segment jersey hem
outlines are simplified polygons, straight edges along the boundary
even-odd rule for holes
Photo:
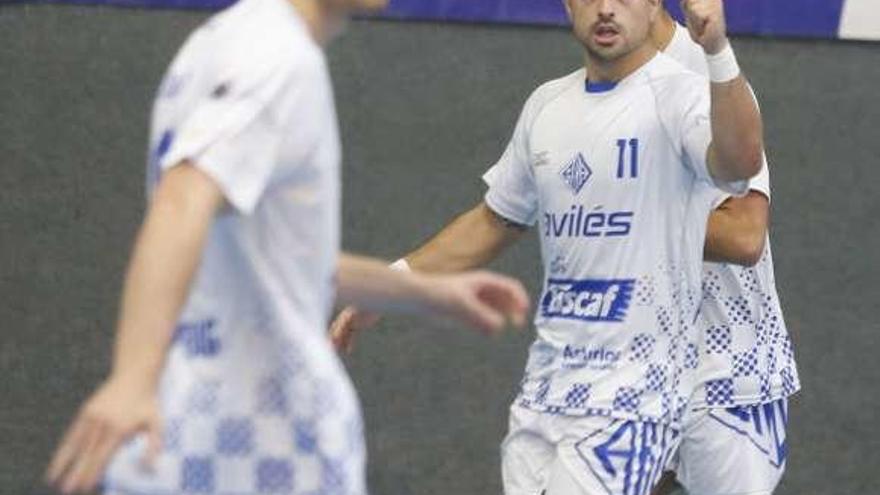
[[[558,416],[577,417],[594,417],[615,419],[645,423],[652,423],[669,427],[676,430],[681,430],[682,426],[681,420],[675,421],[652,415],[643,414],[620,411],[602,407],[590,408],[577,408],[547,404],[536,405],[527,400],[519,399],[514,402],[514,405],[539,413]]]
[[[129,487],[122,483],[105,482],[99,486],[97,493],[104,495],[180,495],[181,491],[177,490],[165,491],[167,490],[140,490]],[[254,495],[254,491],[207,491],[213,495]],[[296,495],[297,491],[290,491],[288,492],[277,492],[289,495]]]
[[[787,399],[800,392],[801,389],[799,385],[793,391],[786,393],[782,389],[765,398],[760,395],[741,395],[733,398],[723,404],[717,404],[709,405],[705,400],[693,401],[689,404],[689,409],[693,411],[701,410],[724,409],[735,407],[751,406],[767,404],[783,399]]]
[[[129,487],[122,483],[118,483],[105,481],[99,487],[96,493],[99,493],[103,495],[174,495],[173,491],[157,490],[140,490]],[[221,494],[224,495],[246,495],[244,494],[233,494]]]

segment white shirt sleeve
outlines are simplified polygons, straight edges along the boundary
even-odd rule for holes
[[[531,163],[528,139],[529,116],[530,103],[527,102],[515,128],[513,136],[499,161],[482,176],[489,188],[485,196],[485,202],[493,211],[507,219],[523,225],[533,226],[537,220],[538,202],[537,188]]]
[[[268,187],[279,160],[282,142],[285,138],[284,127],[288,118],[296,112],[297,93],[302,92],[303,86],[311,83],[301,73],[294,77],[295,71],[282,63],[277,66],[260,70],[234,70],[217,80],[210,94],[206,94],[175,130],[171,146],[158,165],[164,170],[188,160],[215,180],[229,203],[245,215],[251,213]]]
[[[771,198],[769,175],[769,168],[767,162],[766,154],[765,154],[762,168],[758,175],[748,181],[748,190],[760,192],[767,197],[769,202]],[[734,195],[715,188],[716,196],[712,203],[712,210],[716,209]]]
[[[748,189],[754,191],[760,192],[766,196],[769,200],[771,197],[769,170],[766,154],[766,152],[763,157],[763,163],[762,168],[758,175],[750,179]]]

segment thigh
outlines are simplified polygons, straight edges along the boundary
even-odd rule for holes
[[[546,490],[541,495],[603,495],[606,493],[601,485],[591,482],[594,480],[576,480],[574,475],[567,464],[558,459],[551,466]]]
[[[787,451],[786,439],[787,407],[785,399],[771,403],[754,406],[707,410],[701,414],[699,419],[686,427],[678,456],[677,477],[691,495],[772,494],[784,473]]]
[[[581,487],[580,493],[592,495],[648,495],[659,479],[677,445],[679,434],[672,428],[654,423],[594,418],[570,429],[566,439],[559,446],[560,464],[566,468],[569,475]],[[547,495],[566,495],[562,491],[554,493],[549,490]],[[562,475],[554,478],[564,482]]]
[[[509,430],[502,444],[501,450],[502,478],[505,495],[540,495],[546,488],[551,467],[556,457],[555,445],[550,428],[550,421],[541,414],[515,406],[511,408]]]

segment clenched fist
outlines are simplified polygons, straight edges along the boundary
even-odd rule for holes
[[[694,41],[703,47],[704,51],[711,56],[723,50],[728,44],[723,0],[682,0],[681,5],[686,18],[686,24],[690,34]]]

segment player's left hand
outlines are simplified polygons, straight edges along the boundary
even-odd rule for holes
[[[157,396],[143,387],[124,380],[111,377],[86,402],[69,428],[54,455],[46,474],[47,483],[65,494],[82,493],[91,493],[102,478],[107,465],[118,447],[136,433],[145,432],[147,437],[147,452],[144,465],[152,465],[158,455],[161,444],[161,434],[160,417]]]
[[[434,310],[439,314],[459,320],[488,334],[494,334],[502,331],[508,322],[520,328],[525,324],[529,303],[527,292],[521,283],[511,278],[483,271],[476,271],[456,275],[434,276],[431,284],[434,293],[430,300]]]
[[[687,27],[691,36],[695,42],[702,46],[705,52],[710,55],[718,53],[726,47],[728,42],[723,0],[681,0],[681,6],[686,18]]]
[[[373,312],[358,309],[352,305],[344,308],[332,323],[330,330],[331,340],[337,350],[348,354],[352,353],[354,349],[355,335],[361,331],[375,326],[381,320],[381,315]]]

